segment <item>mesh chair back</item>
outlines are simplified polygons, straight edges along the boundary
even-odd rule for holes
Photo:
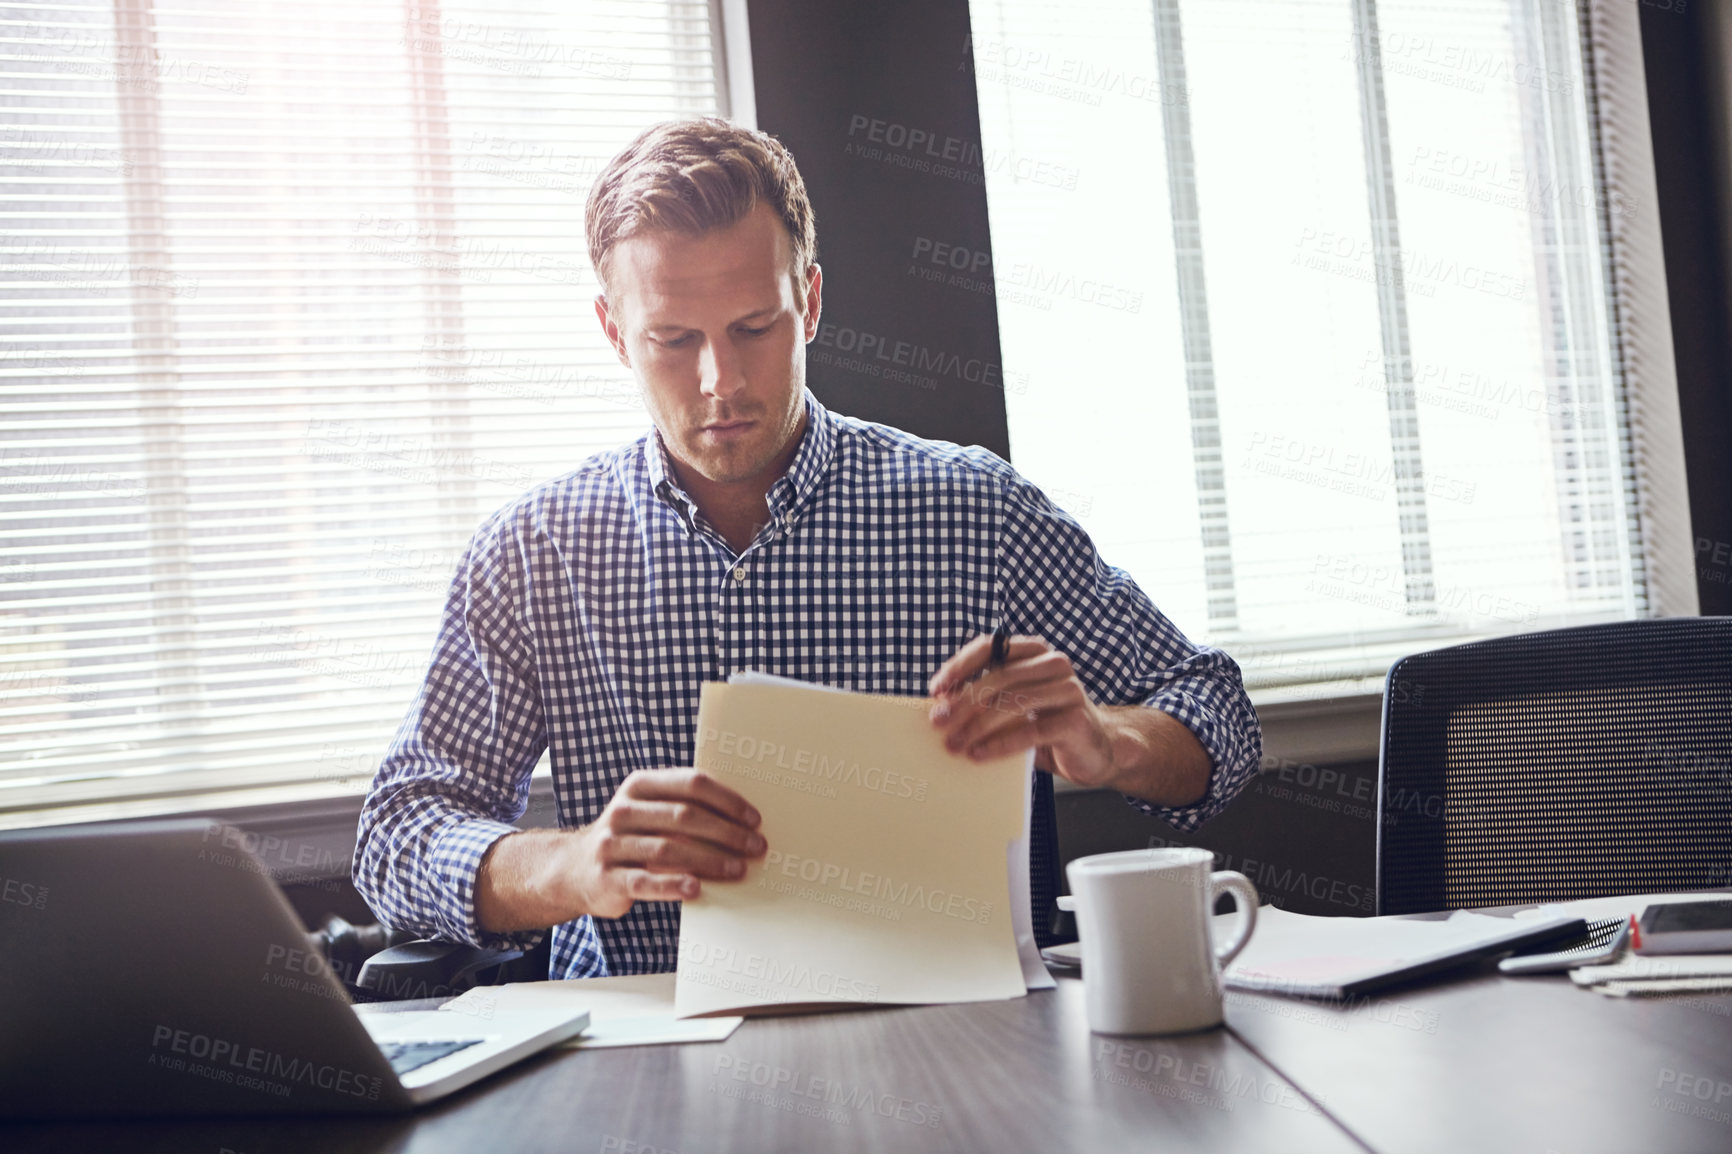
[[[1671,618],[1540,632],[1420,653],[1395,663],[1386,682],[1380,764],[1380,822],[1377,857],[1378,913],[1387,914],[1727,886],[1732,865],[1732,618]]]

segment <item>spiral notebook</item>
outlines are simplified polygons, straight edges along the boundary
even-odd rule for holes
[[[1585,919],[1572,915],[1519,919],[1460,911],[1367,918],[1302,915],[1266,906],[1259,908],[1256,929],[1244,951],[1223,971],[1223,984],[1233,989],[1327,999],[1343,999],[1393,986],[1481,959],[1492,958],[1520,947],[1580,934],[1586,927]]]

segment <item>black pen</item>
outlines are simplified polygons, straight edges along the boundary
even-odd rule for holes
[[[999,668],[1004,664],[1008,656],[1008,650],[1010,634],[1007,626],[1001,623],[992,634],[991,650],[987,668],[991,670]]]

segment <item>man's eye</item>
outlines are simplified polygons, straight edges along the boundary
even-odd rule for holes
[[[761,336],[769,332],[772,326],[765,326],[756,328],[747,327],[743,327],[740,331],[748,336],[755,337]]]
[[[666,348],[678,348],[686,346],[690,343],[691,338],[689,334],[671,338],[661,338],[657,341]]]

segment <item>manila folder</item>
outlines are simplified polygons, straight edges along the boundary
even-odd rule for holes
[[[749,800],[760,811],[768,852],[737,882],[705,881],[700,897],[683,903],[675,1006],[679,1015],[812,1004],[937,1003],[1007,999],[1027,992],[1013,929],[1007,860],[1009,847],[1023,836],[1028,754],[975,763],[945,750],[940,732],[928,721],[929,700],[749,683],[703,685],[694,764]]]

